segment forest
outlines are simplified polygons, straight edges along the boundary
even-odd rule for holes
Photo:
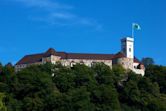
[[[31,66],[18,72],[14,72],[14,67],[10,64],[4,65],[0,64],[0,111],[166,111],[166,67],[157,65],[146,65],[146,72],[145,76],[138,75],[131,71],[123,69],[123,67],[119,65],[113,66],[112,70],[109,66],[108,66],[103,63],[94,63],[90,68],[83,64],[77,64],[72,67],[68,67],[62,66],[60,63],[54,64],[47,63],[42,65],[37,65]]]

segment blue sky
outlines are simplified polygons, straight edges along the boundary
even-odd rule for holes
[[[27,54],[44,52],[50,47],[54,48],[58,51],[74,52],[89,53],[109,53],[111,54],[120,51],[120,39],[127,36],[131,36],[131,23],[136,22],[140,24],[142,29],[141,31],[135,31],[135,55],[140,59],[143,57],[152,57],[157,64],[166,65],[166,41],[166,1],[164,0],[0,0],[0,60],[4,65],[8,62],[16,63],[20,58]]]

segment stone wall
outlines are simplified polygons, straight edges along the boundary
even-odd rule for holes
[[[141,74],[143,77],[145,74],[145,70],[143,69],[134,69],[136,68],[133,69],[131,70],[137,74]]]
[[[119,59],[114,59],[113,61],[113,65],[120,64],[121,65],[126,69],[133,69],[133,59],[129,58],[117,58]]]
[[[15,65],[15,71],[17,72],[29,66],[34,65],[39,65],[44,63],[41,62],[35,62],[37,63],[25,64]]]
[[[111,69],[112,67],[112,65],[120,64],[121,65],[126,69],[129,69],[133,71],[138,74],[144,75],[145,73],[145,69],[138,69],[138,67],[139,63],[133,63],[133,59],[127,58],[121,58],[110,60],[99,60],[83,59],[61,59],[60,57],[56,56],[52,56],[50,57],[42,58],[42,61],[40,62],[33,63],[29,64],[25,64],[17,65],[15,66],[15,70],[16,72],[21,70],[22,69],[27,67],[31,65],[38,65],[43,64],[47,62],[50,62],[54,64],[57,62],[61,62],[63,64],[61,65],[68,66],[72,67],[74,64],[79,63],[84,64],[90,67],[91,67],[91,66],[93,63],[102,62],[109,66]]]
[[[139,70],[138,65],[139,67],[140,63],[135,63],[134,64],[133,59],[127,58],[117,58],[119,59],[114,59],[113,61],[113,65],[119,64],[123,66],[125,69],[129,69],[136,73],[137,74],[141,74],[143,77],[145,73],[145,68],[140,68]]]
[[[61,60],[62,65],[67,66],[72,66],[77,63],[81,63],[86,65],[90,67],[93,63],[100,62],[102,62],[111,67],[109,68],[112,68],[112,60],[91,60],[87,59],[89,60],[85,59],[63,59],[65,60]]]

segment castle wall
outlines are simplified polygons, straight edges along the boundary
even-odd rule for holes
[[[61,60],[61,63],[65,66],[72,66],[77,63],[81,63],[86,65],[90,67],[93,63],[100,62],[102,62],[111,67],[109,68],[112,68],[112,60],[93,60],[87,59],[89,60],[85,59],[63,59],[65,60]]]
[[[52,56],[50,57],[42,58],[42,61],[40,62],[33,63],[29,64],[25,64],[17,65],[15,67],[15,71],[17,72],[31,65],[38,65],[43,64],[47,62],[50,62],[54,64],[57,62],[61,62],[62,64],[62,65],[66,66],[70,66],[71,67],[77,63],[81,63],[86,65],[90,67],[91,67],[91,66],[93,63],[102,62],[111,67],[109,68],[112,68],[112,65],[120,64],[121,65],[126,69],[130,69],[131,70],[137,74],[139,74],[144,75],[145,73],[145,69],[138,69],[139,63],[133,63],[133,59],[127,58],[119,58],[111,60],[95,60],[91,59],[93,60],[89,59],[88,60],[86,59],[60,59],[60,57],[56,56]]]
[[[134,64],[133,59],[129,58],[117,58],[119,59],[114,59],[113,61],[113,65],[119,64],[123,66],[125,69],[129,69],[136,73],[137,74],[141,74],[143,77],[145,73],[145,69],[143,68],[139,68],[137,67],[141,64],[139,63],[135,63]]]
[[[120,58],[113,60],[114,62],[112,63],[117,64],[123,65],[122,66],[126,69],[133,69],[133,59],[129,58]]]
[[[89,60],[85,59],[60,59],[60,57],[56,56],[52,56],[50,57],[42,58],[42,61],[40,62],[38,62],[30,64],[26,64],[16,65],[15,68],[16,72],[20,71],[20,70],[25,68],[31,65],[36,65],[45,64],[47,62],[52,62],[50,63],[55,64],[56,62],[60,62],[63,64],[61,65],[67,66],[71,66],[71,67],[77,63],[81,63],[86,65],[90,67],[91,67],[92,64],[98,62],[102,62],[111,67],[109,68],[112,68],[112,60],[93,60],[87,59]]]
[[[41,62],[34,62],[36,63],[26,64],[15,65],[15,70],[16,72],[20,71],[25,68],[26,68],[31,65],[39,65],[44,63]]]
[[[145,74],[145,70],[143,69],[134,69],[136,68],[133,69],[131,70],[137,74],[141,74],[143,77]]]

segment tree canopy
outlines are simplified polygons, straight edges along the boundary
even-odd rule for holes
[[[148,65],[146,69],[146,73],[143,77],[131,71],[125,71],[122,66],[113,66],[112,70],[109,66],[108,66],[103,63],[96,63],[89,67],[83,64],[77,64],[72,67],[66,67],[58,63],[54,65],[49,63],[42,65],[37,65],[31,66],[20,71],[16,73],[13,66],[9,64],[4,66],[0,64],[0,111],[166,111],[166,67],[162,66],[152,65]]]
[[[143,63],[145,67],[150,66],[148,65],[153,65],[155,63],[153,59],[149,57],[145,57],[147,58],[143,58],[141,62]]]

